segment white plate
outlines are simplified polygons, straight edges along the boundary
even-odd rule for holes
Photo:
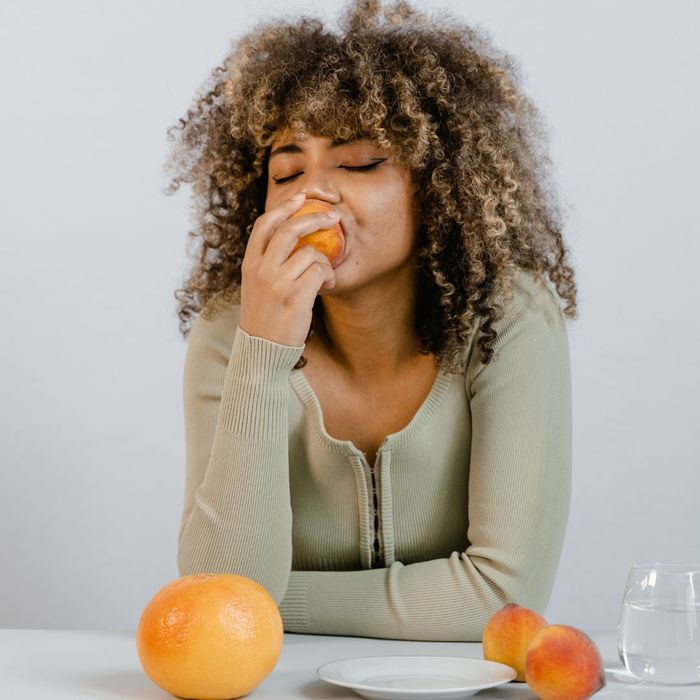
[[[515,669],[500,663],[472,657],[432,656],[371,656],[338,660],[320,666],[316,671],[318,676],[327,682],[350,688],[362,696],[374,700],[397,700],[403,698],[441,700],[459,700],[473,695],[483,689],[490,688],[507,683],[517,676]]]

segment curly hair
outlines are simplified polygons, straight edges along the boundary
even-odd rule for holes
[[[497,333],[492,324],[503,315],[502,301],[512,298],[513,279],[520,267],[534,271],[542,281],[546,272],[569,318],[577,318],[574,272],[567,262],[568,249],[562,239],[562,212],[553,186],[543,116],[521,88],[521,69],[513,57],[497,49],[486,31],[467,26],[444,11],[436,20],[400,0],[382,9],[381,0],[352,0],[339,19],[340,34],[327,30],[319,19],[305,16],[261,22],[232,45],[232,49],[199,90],[190,111],[166,132],[170,142],[179,128],[179,136],[166,163],[166,171],[173,175],[164,193],[173,194],[183,182],[191,183],[195,226],[187,238],[201,241],[188,278],[176,293],[181,334],[187,339],[194,313],[209,318],[221,304],[240,299],[241,265],[254,222],[264,211],[267,182],[267,158],[277,130],[288,128],[339,139],[364,138],[391,150],[410,168],[422,194],[422,215],[417,254],[415,329],[421,354],[434,353],[452,373],[464,371],[464,349],[479,320],[481,324],[477,346],[484,364],[491,362]],[[308,339],[323,322],[321,296],[316,296]],[[306,365],[303,355],[295,368]]]

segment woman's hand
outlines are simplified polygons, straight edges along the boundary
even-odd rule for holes
[[[252,229],[242,264],[241,307],[239,327],[251,336],[261,337],[280,344],[295,346],[303,346],[311,324],[314,299],[322,285],[331,288],[335,285],[335,274],[326,256],[315,248],[305,245],[290,256],[299,237],[329,226],[329,222],[339,219],[330,219],[324,211],[288,219],[305,202],[303,197],[297,200],[290,199],[259,216]]]

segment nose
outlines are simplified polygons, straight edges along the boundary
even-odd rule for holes
[[[333,204],[338,203],[341,198],[337,188],[330,177],[326,176],[320,169],[308,169],[297,178],[299,182],[299,188],[297,192],[304,193],[307,199],[318,199]]]

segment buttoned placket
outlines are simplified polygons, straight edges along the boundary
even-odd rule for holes
[[[356,448],[357,455],[359,456],[363,471],[368,476],[366,480],[367,492],[367,505],[369,512],[369,533],[370,551],[369,564],[370,568],[381,568],[385,567],[384,529],[382,489],[382,481],[381,476],[384,457],[389,452],[380,446],[375,456],[374,462],[371,466],[367,459],[366,453]],[[381,446],[387,443],[386,437]]]

